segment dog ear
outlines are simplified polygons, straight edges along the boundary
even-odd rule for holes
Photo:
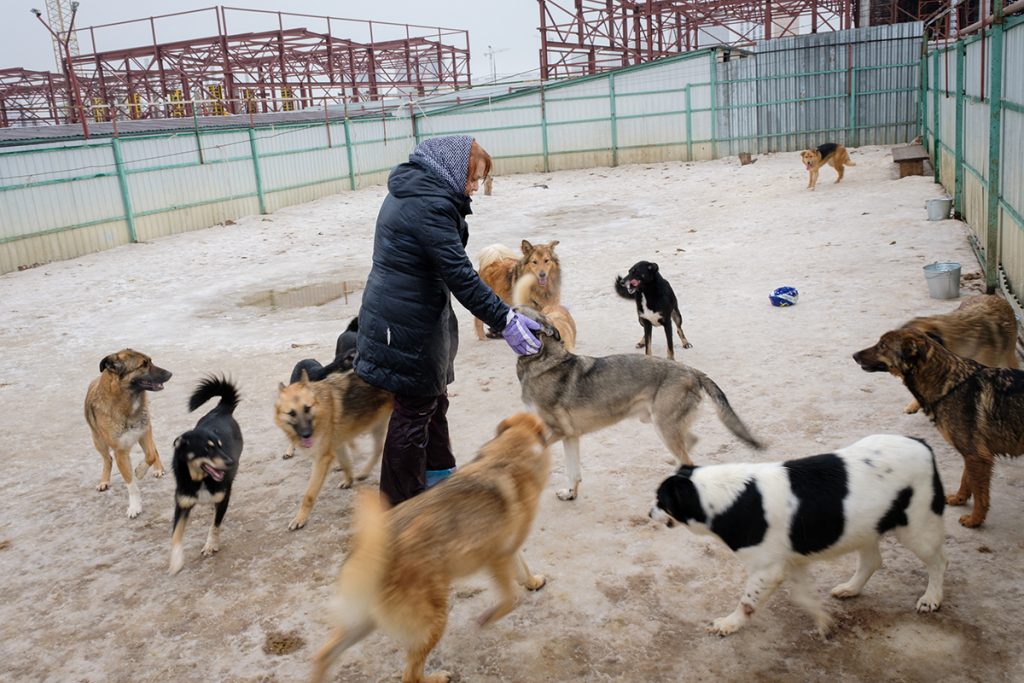
[[[659,271],[659,267],[657,263],[650,262],[648,266],[648,270],[653,273],[657,273]]]
[[[533,245],[528,241],[524,239],[521,243],[521,249],[524,256],[529,256],[534,249]]]
[[[707,517],[702,506],[700,496],[694,483],[690,477],[677,474],[664,480],[659,487],[657,494],[657,505],[679,522],[686,524],[691,520],[702,523],[707,522]]]
[[[101,373],[108,369],[117,374],[121,374],[123,368],[123,364],[118,358],[118,354],[114,353],[107,356],[101,360],[99,367]]]
[[[173,445],[173,449],[176,450],[178,449],[180,445],[182,440],[181,435],[174,440]]]
[[[927,337],[931,339],[935,342],[942,346],[945,346],[943,339],[938,332],[933,330],[930,330],[925,333]]]
[[[279,382],[278,387],[278,391],[279,393],[283,392],[286,388],[286,386],[283,382]]]
[[[553,250],[560,242],[559,240],[554,240],[550,242],[547,245],[549,249]]]
[[[301,384],[305,385],[309,384],[309,377],[306,369],[304,367],[301,371],[300,380],[299,380]]]

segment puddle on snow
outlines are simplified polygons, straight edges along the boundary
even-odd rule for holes
[[[341,299],[347,304],[350,296],[363,289],[364,282],[359,280],[334,280],[323,282],[308,284],[287,289],[265,290],[249,295],[242,299],[241,305],[267,307],[273,310],[281,308],[298,308],[312,306],[320,306],[336,300]]]

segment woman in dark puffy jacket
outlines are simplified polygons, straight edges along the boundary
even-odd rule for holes
[[[392,504],[399,504],[452,472],[455,467],[447,425],[447,385],[454,381],[453,363],[458,349],[458,325],[451,303],[451,294],[475,316],[502,333],[516,354],[535,353],[541,345],[531,331],[540,328],[535,322],[511,310],[478,276],[464,249],[469,237],[465,217],[470,214],[471,196],[491,170],[491,158],[470,136],[451,136],[429,139],[417,145],[408,162],[395,167],[388,180],[388,191],[376,223],[372,267],[361,302],[355,371],[366,382],[394,393],[395,403],[384,446],[380,487]]]

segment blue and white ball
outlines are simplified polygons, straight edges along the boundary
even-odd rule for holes
[[[791,286],[783,286],[774,290],[769,296],[771,304],[778,307],[783,307],[795,305],[798,300],[799,294],[796,288]]]

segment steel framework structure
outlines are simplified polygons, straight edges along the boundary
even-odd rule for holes
[[[543,79],[595,73],[714,45],[745,46],[757,40],[809,32],[841,30],[853,27],[855,0],[538,0],[540,8],[540,71]]]
[[[70,58],[89,116],[98,122],[115,118],[149,118],[292,111],[310,107],[458,89],[471,86],[469,36],[466,30],[218,6],[78,29],[72,33],[86,52]],[[0,73],[0,111],[6,112],[0,125],[26,125],[55,122],[73,122],[74,114],[65,103],[69,99],[64,76],[12,69]],[[152,37],[148,45],[107,50],[103,45],[112,33],[138,36],[143,30]],[[175,22],[188,21],[190,33],[203,36],[166,42],[157,37]],[[228,23],[247,26],[259,25],[259,30],[229,32]],[[208,29],[196,28],[205,21]]]

